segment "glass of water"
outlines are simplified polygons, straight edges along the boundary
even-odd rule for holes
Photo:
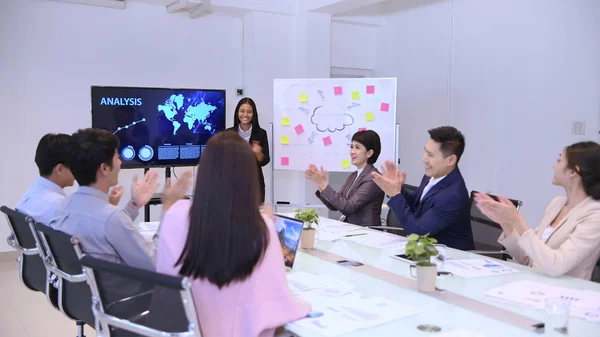
[[[566,334],[567,332],[568,323],[570,311],[570,300],[562,298],[547,298],[545,302],[546,316],[545,328],[546,332],[555,331],[560,332]]]

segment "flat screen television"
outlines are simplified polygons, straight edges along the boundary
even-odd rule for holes
[[[120,141],[119,151],[122,162],[122,168],[189,166],[196,165],[208,140],[216,133],[225,129],[226,90],[208,89],[181,89],[103,86],[91,86],[92,127],[108,130],[117,136]]]

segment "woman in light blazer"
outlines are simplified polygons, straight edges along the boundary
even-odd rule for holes
[[[375,184],[371,172],[379,172],[373,165],[377,160],[381,151],[381,145],[380,138],[376,132],[368,130],[358,132],[353,135],[350,149],[351,163],[356,166],[358,170],[350,175],[347,179],[339,193],[335,191],[327,182],[327,172],[321,166],[320,170],[312,163],[305,172],[305,177],[315,183],[318,189],[316,195],[330,210],[339,211],[344,215],[346,222],[362,226],[381,226],[381,208],[385,193]]]
[[[484,194],[475,195],[475,200],[479,209],[487,216],[501,225],[504,231],[498,240],[519,263],[541,270],[551,276],[567,275],[583,279],[590,280],[594,267],[600,256],[600,145],[595,142],[580,142],[567,147],[561,154],[554,168],[553,184],[564,187],[567,197],[560,196],[553,199],[547,208],[543,220],[536,230],[531,229],[509,201],[503,197],[496,201]]]

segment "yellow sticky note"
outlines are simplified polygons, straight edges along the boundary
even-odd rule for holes
[[[352,100],[360,100],[360,93],[359,91],[355,91],[351,93]]]
[[[299,98],[299,102],[304,103],[308,102],[308,95],[306,94],[301,94]]]
[[[366,121],[374,121],[375,117],[374,113],[373,112],[369,112],[365,114],[365,117]]]
[[[351,161],[347,159],[343,159],[341,163],[342,168],[344,168],[345,169],[350,167],[351,165]]]
[[[290,118],[288,117],[282,117],[281,122],[282,125],[285,126],[289,126],[290,124]]]
[[[280,144],[286,145],[284,144],[289,144],[289,136],[281,136],[280,142],[282,143]]]

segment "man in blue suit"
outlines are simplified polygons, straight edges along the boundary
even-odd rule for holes
[[[463,178],[457,165],[464,151],[465,145],[464,135],[454,127],[446,126],[428,130],[430,138],[425,146],[423,159],[425,166],[425,174],[418,189],[413,192],[408,191],[402,187],[406,179],[406,172],[399,172],[394,162],[386,161],[381,174],[373,172],[375,182],[390,198],[388,205],[402,226],[407,235],[414,233],[421,235],[428,233],[440,243],[456,249],[467,250],[475,249],[470,219],[470,204],[469,195]]]

